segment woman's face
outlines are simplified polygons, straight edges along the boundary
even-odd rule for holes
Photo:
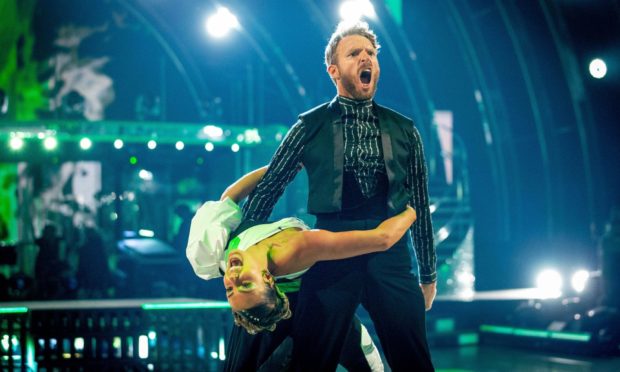
[[[251,256],[242,251],[234,251],[228,256],[227,268],[223,279],[228,301],[233,311],[239,311],[248,309],[260,304],[263,300],[268,281],[270,277],[265,278],[262,271],[254,261]]]

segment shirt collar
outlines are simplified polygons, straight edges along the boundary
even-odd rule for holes
[[[362,100],[356,100],[349,98],[341,96],[338,96],[337,99],[340,104],[343,105],[351,106],[355,108],[359,108],[368,107],[372,106],[373,102],[373,100],[372,99]]]

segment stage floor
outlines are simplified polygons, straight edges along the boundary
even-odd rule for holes
[[[528,372],[615,372],[620,371],[620,357],[594,358],[556,354],[504,347],[480,346],[467,346],[469,347],[432,348],[432,356],[437,372],[517,372],[521,371]]]

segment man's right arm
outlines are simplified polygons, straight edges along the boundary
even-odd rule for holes
[[[305,127],[302,121],[298,121],[290,130],[272,158],[266,173],[249,197],[243,208],[243,220],[267,220],[277,201],[283,193],[285,188],[292,180],[298,172],[302,157],[305,139]]]

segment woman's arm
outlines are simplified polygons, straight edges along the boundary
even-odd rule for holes
[[[252,192],[267,170],[269,166],[265,166],[246,174],[236,181],[231,185],[227,188],[221,196],[220,200],[223,200],[227,197],[231,198],[237,204]]]
[[[296,255],[301,269],[306,268],[319,261],[343,259],[370,253],[384,251],[392,246],[404,235],[416,218],[416,211],[408,205],[406,210],[401,213],[382,222],[377,228],[370,230],[361,230],[341,232],[332,232],[324,230],[316,230],[302,231],[294,245],[297,250]]]

